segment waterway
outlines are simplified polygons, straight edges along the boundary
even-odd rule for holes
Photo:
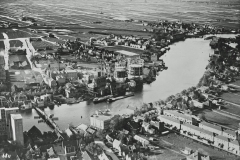
[[[175,95],[183,90],[196,85],[203,74],[208,63],[209,58],[209,54],[214,52],[209,45],[210,40],[204,40],[204,38],[195,38],[191,39],[187,39],[184,41],[176,43],[170,46],[171,49],[162,57],[168,69],[162,72],[160,72],[155,81],[149,85],[144,85],[142,92],[135,94],[135,96],[124,99],[114,102],[110,104],[104,103],[94,104],[92,103],[82,102],[78,104],[70,105],[65,104],[60,106],[56,106],[51,109],[46,107],[45,112],[48,114],[54,114],[54,116],[59,118],[57,123],[61,129],[66,129],[70,123],[77,125],[82,123],[89,124],[90,116],[92,114],[97,110],[101,110],[109,108],[112,112],[117,113],[124,113],[124,109],[129,105],[135,107],[139,106],[143,103],[152,102],[156,101],[160,99],[164,99],[171,95]],[[50,130],[46,124],[42,123],[38,124],[38,120],[33,117],[38,115],[35,110],[30,111],[22,113],[23,119],[23,123],[24,131],[29,130],[34,124],[42,131],[46,131]],[[237,35],[217,35],[223,37],[234,37]]]

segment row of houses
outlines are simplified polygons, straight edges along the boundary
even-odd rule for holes
[[[238,135],[237,131],[234,131],[226,129],[222,129],[222,127],[212,124],[206,122],[202,122],[197,125],[194,125],[185,121],[182,117],[184,117],[177,114],[173,116],[163,115],[158,116],[158,120],[159,120],[164,123],[165,126],[170,129],[180,131],[181,134],[202,142],[208,145],[210,145],[224,150],[233,154],[238,155],[240,154],[240,148],[238,140]]]

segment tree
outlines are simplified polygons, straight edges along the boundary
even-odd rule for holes
[[[187,90],[185,89],[180,93],[184,96],[188,95],[187,94]]]
[[[109,124],[110,129],[115,130],[119,130],[123,128],[123,118],[119,115],[115,115],[110,122],[110,126]]]

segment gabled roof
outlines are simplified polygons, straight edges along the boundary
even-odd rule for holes
[[[42,137],[42,133],[35,125],[27,132],[28,136],[41,137]]]
[[[215,139],[219,139],[227,142],[229,141],[229,139],[223,136],[219,135],[215,137]]]
[[[165,113],[171,114],[177,117],[192,121],[192,117],[178,112],[179,111],[171,110],[164,110],[164,114]]]
[[[222,128],[219,126],[209,123],[205,122],[201,122],[200,124],[201,124],[208,127],[212,128],[219,131],[222,131]]]
[[[90,133],[90,134],[94,134],[96,131],[96,130],[89,127],[88,127],[86,131]]]
[[[159,114],[158,119],[160,119],[161,122],[161,119],[166,119],[173,122],[181,124],[180,123],[180,121],[178,120],[165,115],[160,115]]]
[[[229,134],[233,136],[236,136],[236,132],[228,129],[226,130],[225,130],[222,132]]]
[[[186,124],[182,124],[182,126],[186,126],[192,129],[196,130],[200,132],[208,135],[213,136],[213,132],[211,132],[207,130],[205,130],[196,126],[190,124],[184,123]]]

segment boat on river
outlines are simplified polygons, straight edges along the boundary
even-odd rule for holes
[[[126,95],[122,96],[114,97],[107,99],[108,104],[109,103],[122,99],[129,97],[134,96],[134,93],[132,92],[128,92],[130,93],[126,93]]]
[[[107,101],[107,99],[111,98],[114,96],[112,95],[106,95],[108,96],[98,97],[97,97],[93,99],[93,103],[97,103]]]

